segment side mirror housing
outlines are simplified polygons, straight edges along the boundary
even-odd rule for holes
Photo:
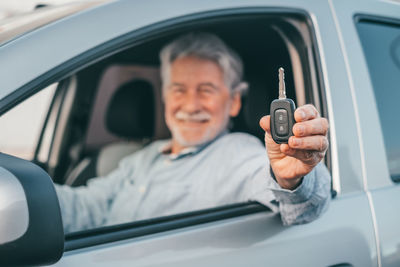
[[[0,153],[0,266],[19,265],[42,265],[51,264],[59,260],[63,254],[64,246],[64,235],[61,216],[60,209],[54,186],[51,179],[45,171],[36,165],[28,161]]]

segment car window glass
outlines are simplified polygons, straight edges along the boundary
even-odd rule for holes
[[[52,84],[46,88],[21,103],[0,117],[0,143],[0,151],[14,156],[29,160],[32,160],[45,118],[48,111],[51,100],[57,86],[57,84]]]
[[[398,99],[400,99],[400,29],[400,25],[361,21],[357,25],[358,31],[367,62],[379,113],[380,121],[383,133],[390,174],[393,181],[400,181],[400,140],[398,137],[400,130],[400,118],[398,115]]]

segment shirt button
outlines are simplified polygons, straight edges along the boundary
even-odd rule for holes
[[[143,186],[143,185],[139,187],[139,192],[143,194],[144,193],[146,192],[146,186]]]

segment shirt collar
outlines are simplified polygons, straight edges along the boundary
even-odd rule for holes
[[[172,141],[170,140],[159,148],[159,152],[169,157],[170,160],[175,160],[192,154],[196,154],[219,138],[224,135],[228,133],[228,131],[224,130],[212,140],[196,146],[187,147],[177,154],[171,154],[172,146]]]

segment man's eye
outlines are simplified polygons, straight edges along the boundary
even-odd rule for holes
[[[201,87],[199,91],[204,94],[213,94],[215,91],[215,89],[210,87]]]
[[[176,87],[177,88],[173,88],[172,91],[174,94],[180,94],[184,93],[184,88]]]

